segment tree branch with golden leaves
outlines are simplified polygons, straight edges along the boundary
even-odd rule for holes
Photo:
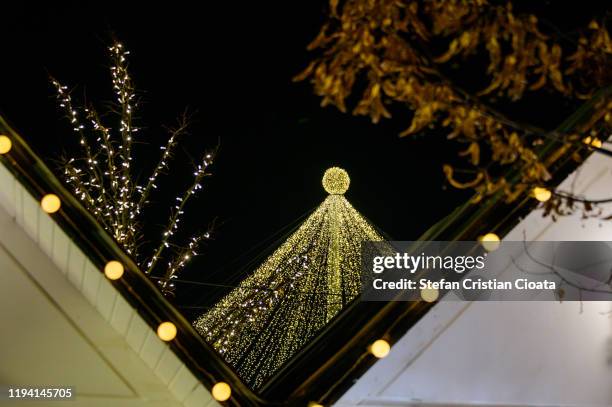
[[[518,101],[526,91],[549,87],[568,98],[589,97],[601,86],[609,83],[609,75],[588,76],[596,83],[589,84],[583,79],[593,66],[610,61],[612,46],[608,33],[604,26],[594,22],[577,39],[578,46],[563,59],[564,49],[556,39],[542,33],[535,15],[515,15],[510,3],[504,6],[493,6],[484,0],[467,1],[455,0],[398,1],[382,0],[348,0],[343,2],[331,1],[329,19],[308,48],[318,54],[304,71],[295,77],[297,81],[308,80],[312,83],[315,93],[322,98],[321,106],[332,105],[344,112],[348,110],[347,99],[360,88],[365,88],[351,114],[369,116],[374,123],[391,116],[387,106],[399,103],[413,113],[410,123],[401,136],[411,135],[436,126],[448,130],[448,138],[467,145],[461,154],[473,169],[471,178],[458,180],[456,169],[449,165],[443,167],[448,180],[456,188],[473,188],[477,193],[475,200],[502,190],[511,200],[527,185],[545,184],[550,178],[547,166],[542,160],[537,148],[546,132],[511,120],[490,107],[485,98],[492,93]],[[489,86],[473,94],[467,92],[441,74],[441,67],[458,58],[467,59],[486,48],[489,61],[484,73],[492,77]],[[520,168],[520,181],[510,183],[501,174],[500,168]],[[448,42],[448,50],[440,55],[429,55],[432,40]],[[598,122],[593,122],[581,129],[586,132],[598,128]],[[610,112],[610,105],[603,104],[602,113]],[[556,133],[562,140],[567,135]]]

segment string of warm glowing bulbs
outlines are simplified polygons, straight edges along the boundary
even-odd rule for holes
[[[175,339],[177,335],[177,328],[175,324],[169,321],[163,321],[158,326],[156,330],[157,335],[163,342],[169,342]],[[115,260],[111,260],[104,266],[104,275],[110,280],[118,280],[124,275],[124,267],[122,263]],[[231,397],[231,386],[225,382],[216,382],[211,389],[211,393],[214,399],[221,402],[226,401]]]
[[[160,339],[165,342],[169,342],[176,338],[177,334],[177,328],[175,324],[169,321],[164,321],[159,324],[156,331],[157,334]],[[124,268],[122,263],[115,260],[111,260],[104,266],[104,275],[110,280],[117,280],[123,276],[124,272]],[[211,393],[214,399],[218,401],[227,401],[231,396],[231,386],[225,382],[216,382],[211,389]]]
[[[53,214],[57,212],[61,209],[61,200],[56,194],[48,193],[43,196],[40,201],[41,209],[48,214]],[[156,332],[159,338],[163,341],[168,342],[174,340],[177,335],[177,328],[175,324],[169,321],[163,321],[158,326]],[[104,275],[110,280],[114,281],[120,279],[124,274],[124,267],[122,263],[116,260],[110,260],[104,267]],[[230,385],[225,382],[221,381],[214,384],[211,389],[211,393],[214,399],[221,402],[226,401],[230,398],[232,393]],[[4,135],[0,135],[0,156],[10,152],[12,148],[12,142],[9,136]],[[200,239],[209,238],[209,231],[201,236],[203,237],[193,238],[198,240],[189,242],[188,248],[191,252],[195,251],[196,245]],[[183,256],[179,262],[173,266],[172,275],[180,268],[183,267],[187,259]],[[198,176],[204,172],[201,165],[196,171],[196,179],[202,180]],[[208,166],[206,159],[211,159],[209,154],[204,161],[203,166]],[[201,188],[198,184],[192,187],[193,190]],[[152,181],[155,182],[156,173]],[[161,169],[159,167],[156,172]]]
[[[163,342],[169,342],[175,339],[177,335],[177,328],[175,324],[169,321],[163,321],[158,326],[156,330],[157,335]],[[58,212],[61,207],[61,200],[57,195],[50,193],[44,195],[40,202],[41,208],[45,213],[52,214]],[[124,274],[124,267],[122,263],[116,260],[112,260],[107,262],[104,268],[104,275],[110,280],[114,281],[120,279]],[[231,396],[231,386],[225,382],[217,382],[211,389],[211,393],[214,399],[218,401],[227,401]],[[10,146],[7,148],[6,140],[11,140],[4,136],[0,136],[0,152],[6,150],[3,154],[10,150]]]
[[[177,328],[175,324],[169,321],[163,321],[158,326],[156,330],[157,335],[163,342],[169,342],[175,339],[177,335]],[[122,263],[115,260],[111,260],[104,266],[104,275],[110,280],[117,280],[123,276],[124,272],[124,268]],[[214,399],[218,401],[227,401],[231,396],[231,386],[225,382],[216,382],[211,389],[211,393]]]

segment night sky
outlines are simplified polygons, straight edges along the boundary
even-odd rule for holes
[[[413,240],[466,199],[468,193],[445,188],[441,165],[455,157],[458,147],[442,142],[445,135],[438,131],[402,139],[397,134],[409,124],[410,116],[406,110],[393,108],[394,118],[374,126],[367,118],[343,114],[331,107],[322,108],[308,83],[293,83],[291,78],[305,67],[311,56],[305,48],[317,33],[326,13],[326,1],[288,2],[148,2],[144,3],[103,1],[91,4],[48,2],[42,7],[24,4],[3,12],[0,110],[54,171],[58,169],[56,160],[62,152],[74,152],[78,143],[57,108],[47,75],[51,74],[70,87],[78,86],[73,94],[76,99],[85,97],[103,111],[104,102],[112,99],[106,47],[115,36],[131,51],[130,65],[141,102],[136,124],[141,127],[134,165],[145,178],[159,155],[159,146],[167,140],[162,125],[172,125],[186,106],[195,112],[196,120],[171,173],[161,181],[160,190],[167,191],[152,197],[157,202],[146,215],[146,231],[155,240],[168,216],[167,206],[190,181],[190,166],[202,152],[220,143],[219,155],[204,189],[186,210],[191,213],[184,223],[191,227],[207,225],[214,217],[219,221],[214,240],[204,248],[203,255],[182,274],[182,279],[231,285],[252,270],[273,243],[301,218],[326,197],[320,182],[325,169],[335,164],[348,170],[352,182],[346,198],[375,225],[397,240]],[[552,95],[529,95],[521,104],[502,103],[497,107],[513,117],[551,129],[576,107]],[[590,17],[600,12],[596,3],[582,2],[580,11],[560,2],[541,2],[533,10],[568,31],[587,24]],[[207,305],[224,292],[225,288],[179,284],[177,306]],[[468,87],[480,84],[484,72],[469,65],[451,73]],[[201,311],[182,308],[191,316]]]

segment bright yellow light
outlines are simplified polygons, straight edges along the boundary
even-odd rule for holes
[[[549,189],[541,187],[534,187],[532,191],[532,194],[535,199],[541,202],[545,202],[549,200],[551,198],[552,194],[552,193]]]
[[[597,138],[589,136],[587,136],[587,137],[583,139],[583,142],[588,145],[598,148],[601,148],[602,146],[602,141]]]
[[[383,358],[387,356],[389,354],[390,350],[390,345],[387,341],[383,339],[379,339],[372,343],[370,347],[370,352],[377,358]]]
[[[494,251],[498,249],[500,245],[500,240],[499,236],[494,233],[488,233],[486,234],[480,238],[480,242],[485,250],[490,251],[488,252]]]
[[[12,148],[12,144],[11,140],[8,136],[2,135],[0,135],[0,154],[4,154],[8,153],[11,149]]]
[[[157,333],[157,334],[161,340],[165,341],[169,341],[173,340],[176,336],[177,332],[177,329],[175,325],[171,322],[163,322],[158,326]]]
[[[51,214],[56,212],[60,209],[61,205],[61,202],[58,196],[54,194],[47,194],[42,198],[41,202],[41,206],[44,212]]]
[[[317,402],[312,401],[308,403],[308,407],[324,407],[323,405]]]
[[[214,399],[218,401],[225,401],[229,399],[231,395],[231,388],[227,383],[223,382],[217,382],[213,387],[211,392]]]
[[[439,290],[435,288],[423,288],[425,289],[421,289],[420,293],[423,300],[427,302],[433,302],[437,300],[439,296]]]
[[[350,178],[348,174],[344,169],[337,167],[331,167],[325,171],[322,181],[323,186],[326,192],[330,194],[344,194],[348,190],[350,183]]]
[[[123,266],[120,262],[113,260],[114,261],[109,261],[106,265],[104,269],[104,272],[107,278],[111,280],[115,280],[120,279],[124,272],[124,268]]]

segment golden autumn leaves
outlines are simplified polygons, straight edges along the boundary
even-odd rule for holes
[[[347,98],[356,91],[356,82],[365,80],[364,90],[351,113],[368,116],[375,122],[392,116],[387,107],[391,103],[403,103],[412,113],[411,122],[401,136],[414,134],[434,125],[448,129],[448,138],[467,144],[460,154],[466,158],[472,167],[470,179],[460,181],[455,178],[456,172],[451,166],[445,166],[444,171],[450,183],[457,188],[475,188],[478,198],[501,190],[511,197],[516,193],[496,168],[509,165],[521,167],[519,184],[542,184],[550,178],[546,165],[540,161],[536,147],[540,136],[515,125],[487,107],[478,97],[495,96],[518,100],[527,92],[547,87],[569,98],[588,98],[598,89],[610,83],[607,69],[593,67],[608,66],[612,54],[612,43],[606,29],[595,22],[579,35],[575,46],[564,49],[556,38],[550,38],[542,33],[536,16],[515,14],[510,3],[504,6],[491,5],[485,0],[426,0],[422,1],[358,0],[332,1],[330,17],[308,49],[320,49],[321,53],[295,80],[310,80],[323,105],[334,105],[342,111],[347,111]],[[487,60],[486,72],[490,79],[489,84],[474,96],[462,91],[440,73],[440,67],[459,58],[466,59],[483,51]],[[430,55],[431,43],[447,43],[446,51],[438,55]],[[594,122],[581,131],[589,131],[599,124]],[[601,108],[610,110],[608,103]]]

